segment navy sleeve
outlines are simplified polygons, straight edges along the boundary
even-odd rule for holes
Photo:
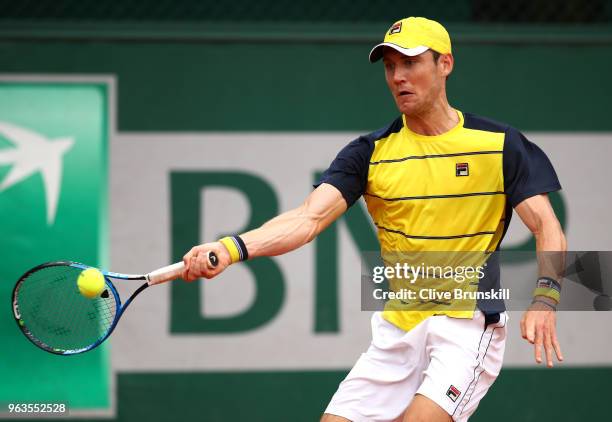
[[[536,195],[560,190],[561,186],[555,171],[550,161],[544,152],[536,145],[531,142],[521,133],[515,129],[509,128],[506,132],[503,155],[504,190],[512,207],[515,207],[525,199]]]
[[[346,145],[338,154],[329,167],[322,175],[319,181],[314,186],[315,188],[324,182],[335,187],[340,191],[346,202],[348,207],[352,206],[360,197],[365,192],[367,181],[369,163],[373,150],[373,143],[364,137],[360,137]]]

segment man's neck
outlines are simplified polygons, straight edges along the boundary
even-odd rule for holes
[[[427,112],[419,115],[405,115],[405,120],[408,127],[411,131],[421,135],[430,136],[440,135],[453,129],[460,121],[458,114],[447,102],[444,102],[435,106]]]

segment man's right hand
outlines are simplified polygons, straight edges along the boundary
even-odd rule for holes
[[[228,250],[221,242],[212,242],[193,247],[188,253],[184,255],[183,260],[185,267],[182,277],[184,280],[190,282],[203,277],[209,279],[216,276],[225,270],[231,263],[231,258]],[[217,255],[218,261],[217,267],[213,266],[209,260],[209,255],[210,251]]]

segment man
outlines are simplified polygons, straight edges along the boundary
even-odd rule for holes
[[[513,208],[535,236],[538,251],[564,251],[566,247],[564,235],[545,194],[560,189],[556,174],[544,153],[514,128],[453,109],[446,99],[446,80],[454,67],[450,38],[444,27],[435,21],[411,17],[397,22],[389,29],[383,42],[371,49],[370,62],[383,60],[387,84],[402,115],[387,127],[349,143],[338,155],[313,191],[301,206],[276,217],[255,230],[195,247],[184,256],[186,281],[216,276],[232,263],[251,258],[284,254],[309,242],[341,215],[363,194],[376,227],[383,255],[399,251],[496,251],[507,229]],[[376,312],[372,318],[373,342],[340,386],[326,410],[322,421],[463,421],[469,418],[501,369],[505,340],[506,313],[502,310],[484,312],[473,301],[470,308],[411,308],[403,302],[390,301],[383,312]],[[548,367],[553,365],[553,353],[562,360],[555,327],[555,306],[559,298],[559,274],[541,264],[533,302],[521,321],[522,336],[534,345],[536,362],[542,362],[542,346]],[[218,266],[212,266],[207,258],[212,251],[218,256]]]

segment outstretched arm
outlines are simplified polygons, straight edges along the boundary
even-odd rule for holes
[[[529,197],[514,208],[524,223],[534,235],[536,239],[536,250],[538,258],[539,276],[555,280],[559,282],[563,275],[564,261],[565,252],[567,248],[565,237],[546,194]],[[546,355],[546,362],[548,367],[553,367],[553,350],[560,362],[563,358],[556,332],[556,316],[554,308],[557,304],[555,300],[547,296],[534,296],[534,302],[524,314],[521,321],[521,329],[522,337],[534,345],[536,363],[542,363],[542,345]]]
[[[240,235],[245,244],[249,258],[263,256],[274,256],[284,254],[300,247],[309,242],[347,210],[347,203],[338,189],[329,184],[323,183],[308,196],[303,204],[299,207],[284,213],[270,220],[258,228]],[[183,258],[185,265],[185,270],[182,278],[189,282],[201,277],[211,278],[217,275],[230,265],[232,261],[228,250],[221,242],[212,242],[193,247]],[[208,252],[214,252],[220,261],[216,268],[211,267],[208,262]]]

